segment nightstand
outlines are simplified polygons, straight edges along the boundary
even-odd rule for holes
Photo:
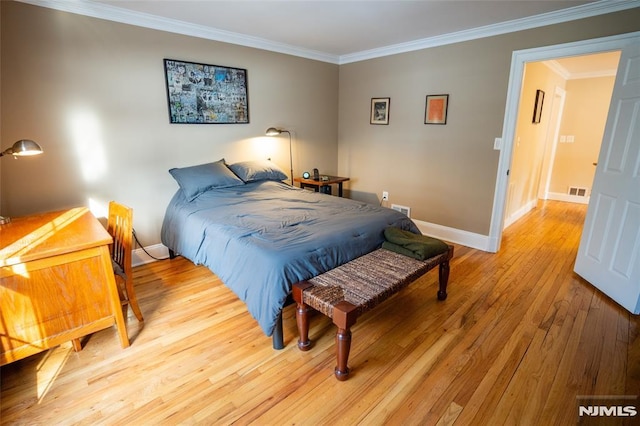
[[[322,192],[331,195],[331,184],[338,184],[338,196],[343,197],[343,182],[351,180],[347,177],[331,176],[327,176],[328,180],[315,180],[311,178],[306,179],[301,177],[294,178],[294,181],[299,183],[301,188],[311,187],[315,189],[315,192]]]

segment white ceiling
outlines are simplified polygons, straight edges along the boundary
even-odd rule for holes
[[[585,1],[363,1],[204,1],[179,1],[93,0],[101,3],[236,33],[257,37],[271,41],[338,56],[441,35],[531,16],[589,3]]]
[[[292,0],[284,1],[262,0],[80,0],[20,0],[28,3],[116,21],[291,54],[336,63],[345,63],[444,44],[577,19],[640,6],[640,0],[603,0],[599,1],[549,0],[511,0],[505,1],[465,0],[419,0],[341,0]]]
[[[574,79],[615,76],[617,72],[620,55],[618,50],[613,52],[609,52],[557,59],[544,62],[548,67],[555,71],[566,79]]]

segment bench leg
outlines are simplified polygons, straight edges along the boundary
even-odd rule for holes
[[[342,381],[347,380],[350,373],[348,365],[348,361],[351,343],[351,327],[356,321],[358,312],[357,307],[350,303],[345,301],[341,301],[334,306],[333,315],[333,321],[338,328],[335,341],[336,349],[337,365],[335,369],[335,375],[338,380]]]
[[[448,260],[439,265],[439,290],[437,294],[437,298],[442,301],[447,298],[447,287],[450,269]]]
[[[297,344],[299,349],[303,351],[308,351],[311,346],[311,342],[308,337],[309,324],[308,321],[308,313],[309,309],[307,305],[303,303],[298,303],[296,311],[296,318],[299,335],[298,343]]]
[[[308,337],[309,326],[308,319],[308,314],[309,308],[303,301],[303,291],[308,288],[312,287],[313,285],[305,281],[294,284],[292,290],[293,298],[297,304],[296,311],[296,319],[299,335],[298,344],[298,348],[303,351],[308,351],[311,346],[311,342]]]
[[[337,364],[334,371],[335,375],[338,380],[343,381],[348,378],[350,371],[348,364],[351,342],[351,333],[350,329],[344,329],[338,328],[335,339],[336,349]]]

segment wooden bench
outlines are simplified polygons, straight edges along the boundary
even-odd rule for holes
[[[309,308],[313,308],[330,318],[337,327],[336,342],[337,365],[335,369],[336,378],[342,381],[347,379],[350,371],[347,366],[351,342],[351,328],[355,323],[358,316],[370,310],[439,264],[439,289],[436,297],[442,301],[448,296],[446,291],[449,273],[449,261],[453,256],[454,247],[450,245],[448,251],[426,260],[422,261],[381,248],[313,278],[293,284],[293,297],[297,304],[296,316],[299,335],[298,346],[303,352],[310,349],[308,314]]]

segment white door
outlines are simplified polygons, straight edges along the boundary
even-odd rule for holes
[[[597,167],[590,201],[586,217],[575,267],[577,273],[625,308],[635,314],[640,313],[640,37],[636,37],[623,47]]]

